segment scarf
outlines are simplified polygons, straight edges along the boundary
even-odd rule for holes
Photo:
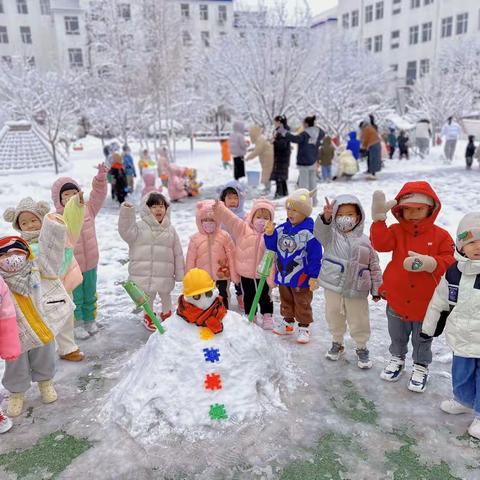
[[[40,234],[40,230],[36,230],[38,231],[22,231],[21,233],[21,237],[30,244],[33,244],[38,243],[39,236]]]
[[[227,312],[222,300],[221,297],[217,297],[211,306],[206,310],[202,310],[186,301],[183,295],[180,295],[178,303],[177,314],[189,323],[193,323],[200,327],[207,327],[215,334],[219,333],[223,331],[223,325],[222,320]]]
[[[17,293],[23,296],[29,296],[33,294],[33,289],[40,287],[40,273],[31,261],[27,261],[21,269],[15,272],[6,272],[2,271],[2,276],[12,293]]]

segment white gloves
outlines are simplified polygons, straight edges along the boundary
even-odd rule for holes
[[[437,261],[433,257],[426,255],[419,254],[413,251],[409,251],[408,254],[409,255],[404,261],[403,266],[405,270],[413,272],[425,272],[432,273],[436,269],[437,265]]]
[[[380,221],[385,221],[387,217],[387,212],[397,205],[397,200],[386,201],[385,192],[377,190],[373,193],[372,202],[372,218],[373,222]]]

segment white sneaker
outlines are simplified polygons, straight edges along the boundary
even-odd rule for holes
[[[414,364],[413,367],[412,373],[408,387],[409,390],[414,392],[421,393],[425,390],[428,379],[428,368],[418,364]]]
[[[2,411],[0,409],[0,434],[6,433],[7,432],[12,428],[13,424],[11,420],[11,419],[4,415]]]
[[[310,339],[310,335],[308,327],[298,327],[297,340],[296,338],[297,343],[304,344],[309,343]]]
[[[79,326],[74,328],[74,335],[75,339],[80,340],[84,340],[90,338],[90,335],[88,331],[82,326]]]
[[[472,409],[465,406],[453,399],[449,399],[449,400],[442,401],[440,406],[441,410],[445,412],[446,413],[455,415],[459,414],[468,413],[470,413]]]
[[[396,356],[392,356],[389,362],[386,366],[382,372],[380,376],[383,380],[394,382],[398,381],[403,371],[405,363],[404,360]]]
[[[372,368],[373,364],[369,356],[369,350],[366,348],[357,348],[356,351],[357,356],[358,360],[357,365],[360,369],[368,369]]]
[[[273,333],[277,334],[278,335],[292,335],[294,332],[294,323],[291,323],[287,322],[282,318],[275,318],[274,322]]]
[[[269,313],[262,315],[262,328],[265,330],[273,330],[274,324],[274,322],[272,314],[267,314]]]
[[[480,418],[476,417],[473,421],[471,425],[469,426],[468,431],[469,435],[470,435],[475,438],[480,439]]]
[[[97,324],[96,321],[91,321],[93,322],[85,322],[85,330],[91,335],[93,335],[99,332],[99,329]]]

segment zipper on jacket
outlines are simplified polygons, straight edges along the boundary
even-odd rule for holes
[[[47,305],[55,304],[59,304],[61,303],[65,304],[67,302],[63,299],[59,300],[49,301],[46,302]]]
[[[207,234],[208,250],[209,263],[211,276],[212,276],[212,279],[214,279],[213,269],[212,258],[212,253],[211,249],[212,245],[211,239],[211,235]]]

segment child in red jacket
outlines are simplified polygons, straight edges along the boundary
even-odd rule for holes
[[[384,273],[380,293],[388,302],[387,307],[388,329],[391,340],[390,351],[392,357],[380,376],[387,381],[397,381],[403,372],[410,335],[412,337],[413,353],[413,369],[408,388],[412,391],[424,392],[428,376],[428,366],[432,360],[431,339],[421,338],[422,324],[429,302],[440,279],[450,265],[454,263],[454,242],[448,232],[434,224],[441,207],[441,203],[429,183],[422,181],[406,183],[393,201],[386,202],[383,191],[377,191],[373,193],[372,210],[371,243],[378,252],[392,252],[392,258]],[[385,222],[389,209],[399,222],[388,227]]]

